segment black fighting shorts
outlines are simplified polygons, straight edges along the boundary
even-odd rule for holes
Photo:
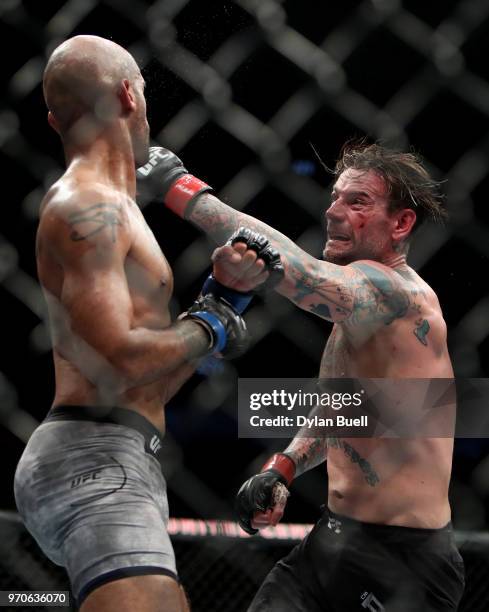
[[[363,612],[367,611],[416,612],[455,611],[462,596],[464,587],[464,572],[463,561],[454,543],[451,523],[444,528],[432,530],[362,523],[333,513],[328,509],[305,539],[286,557],[277,563],[267,577],[253,600],[248,612]]]

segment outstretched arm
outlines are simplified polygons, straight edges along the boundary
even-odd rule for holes
[[[198,179],[187,173],[178,157],[165,149],[153,147],[150,162],[142,169],[138,169],[138,191],[148,199],[161,198],[175,213],[191,222],[219,244],[224,244],[232,233],[240,226],[245,226],[265,236],[276,250],[280,253],[285,273],[283,281],[275,288],[300,307],[328,320],[336,322],[348,320],[354,323],[387,323],[404,314],[408,306],[407,296],[392,272],[383,266],[369,262],[357,263],[346,266],[340,266],[319,260],[306,253],[291,240],[270,226],[244,213],[235,210],[207,192],[211,189]]]
[[[264,235],[280,254],[284,269],[284,279],[277,287],[277,291],[291,300],[300,307],[328,320],[336,322],[347,321],[353,324],[386,324],[406,314],[409,303],[408,295],[394,272],[382,265],[371,261],[359,261],[346,266],[341,266],[316,259],[304,251],[291,240],[270,226],[244,213],[235,210],[210,194],[204,193],[191,202],[185,213],[185,218],[220,244],[225,242],[237,226],[243,225]]]
[[[352,314],[354,286],[359,284],[360,276],[355,270],[320,261],[305,252],[286,236],[263,222],[244,213],[235,210],[210,194],[204,193],[195,199],[186,210],[184,218],[192,223],[219,244],[223,244],[238,226],[245,226],[264,235],[280,253],[285,272],[283,281],[278,285],[277,290],[302,308],[329,320],[338,321],[346,319]]]

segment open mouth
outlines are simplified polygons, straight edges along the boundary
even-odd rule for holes
[[[339,241],[346,242],[350,240],[350,239],[348,236],[339,234],[330,234],[332,235],[328,235],[328,241]]]

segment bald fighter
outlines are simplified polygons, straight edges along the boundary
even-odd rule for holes
[[[406,262],[412,232],[427,218],[437,219],[444,215],[436,185],[415,154],[392,151],[377,144],[345,146],[337,163],[330,203],[326,210],[327,236],[323,262],[312,257],[276,230],[247,215],[230,208],[208,193],[200,193],[201,183],[188,173],[177,156],[165,149],[152,149],[150,170],[139,174],[140,191],[165,201],[167,206],[221,243],[241,224],[263,234],[281,254],[286,274],[276,290],[302,308],[334,323],[321,363],[320,378],[453,378],[453,372],[446,340],[446,327],[436,294]],[[407,439],[305,437],[302,431],[283,452],[273,456],[259,473],[243,484],[236,499],[240,526],[250,534],[280,519],[287,496],[281,495],[279,484],[288,488],[294,479],[327,459],[328,482],[328,508],[309,536],[272,570],[252,602],[249,612],[292,612],[386,610],[390,612],[455,610],[463,592],[463,563],[453,541],[448,494],[454,441],[451,437]],[[229,272],[235,274],[242,264],[231,259],[243,246],[223,247],[214,254]],[[442,418],[454,418],[449,411]]]
[[[49,308],[56,381],[55,399],[46,419],[31,437],[17,468],[14,492],[21,517],[48,557],[66,568],[81,611],[181,612],[189,609],[179,584],[173,551],[167,532],[168,511],[166,488],[158,459],[165,427],[164,406],[193,372],[198,358],[213,353],[229,357],[240,354],[246,346],[247,331],[240,314],[251,297],[219,284],[219,264],[194,305],[173,324],[168,309],[173,285],[171,269],[135,202],[136,168],[148,160],[148,129],[143,79],[135,60],[117,44],[94,36],[77,36],[61,44],[49,58],[43,81],[49,123],[61,137],[66,159],[66,172],[49,190],[41,205],[37,242],[38,273]],[[263,282],[272,269],[280,273],[279,257],[261,236],[238,232],[231,241],[245,247],[235,258],[248,270],[245,283],[236,276],[234,286],[246,291]]]

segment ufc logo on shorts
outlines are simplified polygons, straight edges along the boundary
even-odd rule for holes
[[[151,440],[149,444],[151,451],[155,454],[161,449],[162,445],[160,440],[158,436],[154,435]]]
[[[151,151],[150,154],[149,161],[142,167],[138,169],[139,173],[145,176],[149,176],[148,175],[156,164],[157,164],[159,160],[165,156],[157,149],[155,151]]]
[[[384,606],[380,603],[378,599],[371,593],[364,592],[361,596],[362,602],[361,607],[371,612],[380,612],[385,610]]]

